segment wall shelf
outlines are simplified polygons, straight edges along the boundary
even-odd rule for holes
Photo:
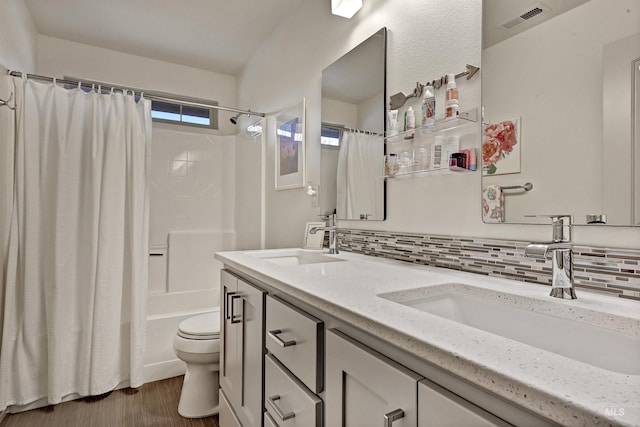
[[[432,129],[425,129],[421,127],[413,130],[401,132],[394,135],[388,135],[384,138],[387,144],[410,142],[413,139],[418,139],[422,135],[431,135],[460,128],[477,122],[477,108],[467,111],[460,111],[459,116],[453,119],[447,119],[444,117],[437,118]]]
[[[417,148],[430,150],[429,146],[433,143],[434,137],[439,134],[478,123],[478,111],[476,107],[474,109],[460,112],[458,117],[453,119],[446,119],[443,117],[436,119],[433,128],[429,129],[420,128],[385,137],[385,142],[387,145],[387,153],[392,152],[408,155],[412,165],[408,171],[385,175],[379,178],[384,180],[393,179],[407,179],[431,175],[442,175],[446,174],[474,172],[468,169],[462,168],[455,166],[451,167],[445,166],[432,169],[425,169],[415,170],[417,164],[423,164],[415,161]],[[448,159],[443,159],[444,162],[448,163]],[[400,156],[398,156],[398,163],[400,160]],[[400,168],[402,171],[407,169]]]
[[[446,167],[448,168],[443,168],[424,170],[416,170],[408,172],[400,173],[393,175],[386,175],[379,178],[386,180],[392,179],[409,179],[417,177],[433,175],[438,175],[449,174],[453,172],[458,173],[472,173],[477,171],[468,170],[464,168],[456,167]]]

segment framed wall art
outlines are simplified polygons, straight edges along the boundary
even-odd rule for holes
[[[276,175],[275,180],[275,184],[276,190],[283,190],[304,187],[306,179],[305,138],[305,99],[295,106],[281,113],[276,116],[275,137],[276,144],[275,157],[275,171]]]
[[[521,165],[520,154],[521,150],[520,129],[520,116],[512,119],[490,124],[483,127],[482,159],[483,161],[483,175],[496,175],[520,173],[521,169]]]

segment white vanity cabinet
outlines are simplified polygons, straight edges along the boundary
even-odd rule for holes
[[[438,367],[426,360],[406,353],[387,341],[330,314],[313,304],[289,294],[279,287],[278,282],[262,282],[252,278],[265,292],[243,281],[239,276],[250,277],[250,271],[241,271],[237,276],[223,270],[221,282],[224,320],[220,372],[221,395],[220,427],[285,427],[289,426],[320,427],[477,427],[516,425],[526,427],[556,425],[551,422]]]
[[[223,269],[221,273],[221,301],[223,305],[222,316],[220,364],[220,377],[221,399],[225,399],[231,413],[243,427],[261,426],[263,415],[263,389],[262,385],[264,344],[264,304],[265,292],[251,284]],[[221,414],[221,427],[235,427],[235,423],[225,423]],[[231,418],[225,413],[225,420]]]
[[[396,427],[416,427],[418,423],[418,409],[417,404],[418,382],[424,378],[336,330],[332,329],[326,332],[326,389],[325,398],[327,427],[358,427],[373,426]]]

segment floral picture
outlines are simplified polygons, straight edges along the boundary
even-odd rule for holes
[[[512,120],[507,120],[485,126],[483,133],[482,153],[483,171],[483,175],[495,175],[516,173],[520,173],[520,117]]]

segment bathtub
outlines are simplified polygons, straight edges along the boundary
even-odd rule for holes
[[[147,323],[146,344],[144,358],[144,381],[151,382],[185,374],[186,364],[177,358],[173,349],[173,341],[180,322],[190,317],[211,312],[219,306],[220,274],[223,264],[213,258],[213,254],[208,251],[206,256],[202,257],[200,263],[202,268],[192,265],[194,256],[185,256],[185,254],[198,254],[202,247],[202,235],[189,236],[183,235],[168,239],[168,245],[151,247],[149,261],[149,288],[147,300]],[[219,242],[214,249],[218,251],[234,247],[227,233],[219,233],[219,236],[214,236]],[[193,236],[193,244],[187,241]],[[177,252],[177,247],[182,247],[181,251]],[[171,242],[175,242],[172,249]]]

